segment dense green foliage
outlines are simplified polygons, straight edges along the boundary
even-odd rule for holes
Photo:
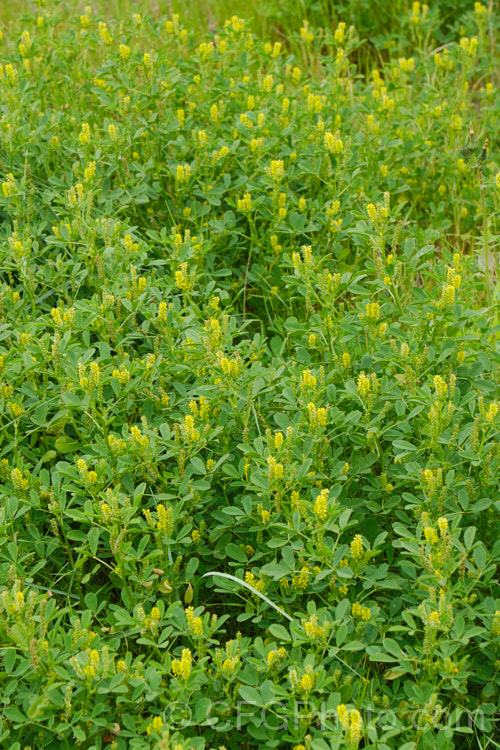
[[[62,20],[50,2],[4,29],[0,43],[0,627],[2,748],[157,748],[163,750],[260,748],[409,750],[493,747],[500,684],[499,500],[500,452],[498,265],[500,175],[495,138],[499,123],[497,27],[491,8],[477,4],[451,23],[444,3],[402,9],[377,58],[363,53],[366,39],[341,22],[330,30],[306,22],[282,44],[250,34],[248,23],[234,16],[215,34],[199,39],[176,18],[131,15],[106,24],[88,10],[74,21]]]

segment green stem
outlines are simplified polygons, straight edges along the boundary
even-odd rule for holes
[[[484,186],[481,169],[479,167],[478,171],[480,187],[481,202],[483,225],[483,245],[484,251],[485,279],[486,300],[489,310],[491,307],[492,302],[491,295],[491,288],[489,266],[489,251],[488,226],[485,197],[484,192]]]

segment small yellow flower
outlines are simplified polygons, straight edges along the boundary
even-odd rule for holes
[[[172,673],[177,677],[178,677],[186,682],[191,673],[192,661],[192,654],[190,649],[186,648],[182,650],[182,656],[180,660],[178,659],[172,661]]]
[[[424,529],[424,535],[427,542],[431,544],[436,544],[438,541],[438,536],[436,532],[433,528],[429,526]]]
[[[444,517],[440,517],[437,522],[438,527],[440,532],[442,536],[445,536],[449,528],[448,518]]]
[[[238,204],[238,210],[243,211],[251,211],[252,209],[252,205],[251,194],[247,193],[246,193],[243,198],[244,199],[238,199],[237,206]]]
[[[329,491],[328,489],[323,489],[319,494],[316,499],[314,506],[314,513],[319,521],[325,521],[327,517],[327,507]]]
[[[439,612],[434,610],[430,612],[429,619],[429,624],[433,627],[438,627],[440,624],[440,617]]]
[[[358,377],[357,384],[357,388],[359,393],[362,398],[366,398],[369,394],[371,389],[371,382],[363,370]]]
[[[299,683],[299,687],[300,691],[307,695],[311,692],[314,683],[313,678],[310,673],[305,673],[302,677]]]
[[[363,621],[368,621],[371,616],[371,611],[369,607],[362,605],[355,601],[352,605],[352,615],[359,618]]]
[[[437,399],[442,399],[446,397],[448,391],[448,387],[444,379],[439,375],[434,376],[434,383],[436,395]]]
[[[362,558],[364,554],[364,549],[362,537],[360,534],[356,534],[351,542],[350,547],[352,556],[356,561]]]
[[[148,725],[146,730],[148,735],[152,733],[159,733],[163,726],[163,719],[159,716],[154,716],[152,722]]]
[[[365,309],[366,317],[370,320],[376,321],[380,315],[380,307],[377,302],[373,302],[367,304]]]

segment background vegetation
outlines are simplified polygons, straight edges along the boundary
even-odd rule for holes
[[[196,5],[189,20],[163,8],[81,8],[50,1],[27,7],[3,6],[0,46],[0,553],[1,747],[28,748],[292,748],[298,750],[359,747],[401,750],[496,747],[500,677],[499,506],[499,293],[498,22],[493,3],[381,3],[375,19],[367,3],[256,3],[248,20],[241,4]]]

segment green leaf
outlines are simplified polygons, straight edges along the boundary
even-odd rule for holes
[[[399,439],[393,440],[393,447],[399,451],[403,451],[407,453],[415,451],[419,449],[411,443],[405,440]]]
[[[487,551],[484,545],[481,543],[476,546],[473,551],[474,562],[479,570],[483,570],[485,568],[487,559]]]
[[[262,706],[263,704],[260,692],[255,688],[245,685],[239,685],[239,693],[245,702],[258,706]]]
[[[295,556],[293,550],[289,547],[285,547],[282,551],[282,555],[283,561],[290,571],[293,571],[295,568]]]
[[[15,648],[7,648],[3,653],[3,666],[6,672],[9,674],[13,671],[15,664],[17,656]]]
[[[286,564],[282,563],[268,563],[261,568],[262,572],[266,575],[270,576],[275,580],[279,580],[284,577],[290,574],[290,568]]]
[[[99,532],[100,534],[99,528],[93,527],[90,531],[88,535],[89,547],[92,555],[95,556],[97,552],[98,545],[99,539]]]
[[[66,405],[70,406],[77,407],[81,406],[82,402],[80,398],[74,393],[70,391],[67,391],[62,394],[62,400]]]
[[[64,435],[56,439],[55,444],[55,448],[57,452],[64,454],[68,453],[72,453],[76,451],[80,448],[80,443],[68,436]]]
[[[239,562],[245,563],[248,559],[246,554],[244,550],[240,547],[233,543],[230,543],[226,546],[225,550],[227,554],[230,558],[235,560]]]
[[[9,721],[16,723],[23,724],[27,723],[27,717],[15,706],[7,706],[4,710],[4,714]]]
[[[464,533],[464,546],[468,551],[472,546],[476,532],[476,526],[469,526]]]
[[[191,458],[190,463],[192,466],[195,473],[197,474],[206,475],[206,467],[204,463],[200,457],[196,456]]]
[[[289,214],[289,222],[293,229],[298,232],[302,232],[306,225],[306,217],[304,214],[300,214],[294,211]]]
[[[93,592],[89,592],[85,597],[84,601],[87,608],[96,614],[98,604],[97,595]]]
[[[287,642],[292,640],[290,635],[287,629],[283,626],[279,624],[273,624],[269,626],[269,630],[272,635],[282,641]]]
[[[362,650],[366,647],[365,646],[361,641],[355,640],[349,640],[342,648],[342,650],[347,651],[357,651]]]
[[[335,635],[335,639],[337,647],[339,647],[344,643],[348,633],[348,629],[346,625],[342,624],[337,628]]]

